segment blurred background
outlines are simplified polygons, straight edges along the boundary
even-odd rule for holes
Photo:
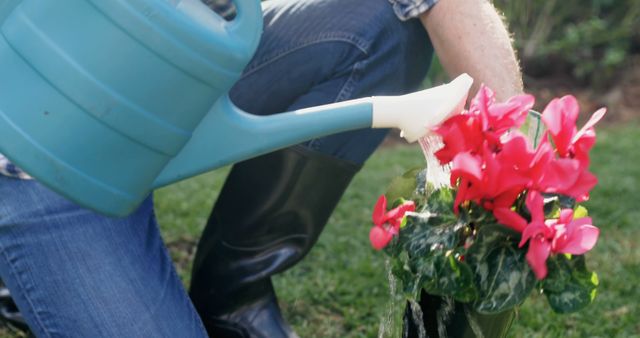
[[[495,6],[503,12],[512,33],[523,67],[526,90],[536,96],[539,110],[552,98],[571,93],[579,98],[583,120],[601,106],[608,106],[609,113],[597,128],[598,140],[593,152],[592,170],[601,179],[586,207],[601,230],[600,242],[588,257],[588,265],[600,274],[599,296],[589,308],[576,314],[558,315],[552,312],[541,295],[534,295],[520,309],[510,337],[640,337],[640,244],[640,209],[637,202],[640,189],[640,117],[640,0],[494,0]],[[383,254],[372,250],[368,242],[371,212],[375,202],[392,178],[413,167],[424,166],[424,159],[417,145],[407,145],[393,134],[374,155],[355,179],[343,198],[317,245],[303,262],[274,280],[283,310],[301,337],[376,337],[390,299]],[[164,237],[183,279],[187,285],[196,243],[227,172],[226,168],[156,191],[156,205]],[[425,87],[446,80],[436,61]],[[22,337],[22,333],[3,327],[0,337]]]
[[[525,1],[493,0],[494,5],[502,12],[512,34],[523,71],[526,90],[536,95],[538,108],[542,108],[551,98],[566,93],[571,93],[579,97],[585,111],[594,111],[596,107],[607,106],[610,110],[607,121],[627,121],[635,118],[640,106],[640,0],[529,0]],[[436,64],[435,71],[429,76],[435,81],[442,81],[444,74]]]

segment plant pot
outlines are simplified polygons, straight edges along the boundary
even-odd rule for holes
[[[426,337],[435,338],[435,337],[462,338],[484,337],[487,338],[501,338],[506,337],[509,329],[515,317],[515,310],[510,310],[496,314],[486,315],[478,313],[469,306],[462,303],[456,302],[449,303],[444,298],[428,294],[423,291],[418,302],[423,313],[422,320],[425,329]],[[420,337],[417,324],[413,319],[413,313],[411,308],[408,303],[404,315],[403,337],[413,338],[414,337]],[[444,317],[446,312],[449,312],[448,319],[438,319]],[[446,311],[448,306],[451,311]]]

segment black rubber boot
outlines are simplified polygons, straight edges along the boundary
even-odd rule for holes
[[[461,303],[455,302],[448,304],[443,298],[429,294],[423,291],[421,295],[418,303],[423,314],[422,319],[423,326],[427,337],[434,338],[440,337],[459,338],[472,338],[476,337],[495,338],[502,338],[506,337],[515,316],[515,312],[511,310],[497,314],[489,315],[483,315],[471,310],[465,309],[465,305]],[[415,322],[414,316],[411,307],[407,305],[404,317],[404,328],[403,337],[410,338],[416,338],[420,337],[418,326]],[[445,310],[448,306],[451,310]]]
[[[282,317],[270,279],[272,275],[286,270],[304,257],[315,243],[343,193],[360,166],[297,146],[265,155],[235,165],[229,175],[211,214],[198,247],[194,263],[190,294],[210,336],[215,337],[257,337],[264,338],[297,337]]]

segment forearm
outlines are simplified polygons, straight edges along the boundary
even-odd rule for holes
[[[439,59],[444,68],[451,77],[465,72],[471,75],[475,81],[472,91],[476,91],[481,83],[485,83],[496,92],[497,98],[501,100],[522,92],[522,78],[516,56],[511,44],[511,40],[502,19],[490,2],[485,0],[442,0],[429,11],[423,14],[420,18],[429,35]]]

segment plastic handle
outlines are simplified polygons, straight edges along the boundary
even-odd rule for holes
[[[231,21],[228,24],[227,30],[231,36],[238,40],[235,41],[247,41],[251,50],[254,50],[257,46],[262,31],[263,23],[262,10],[260,0],[234,0],[237,12],[236,17]]]
[[[231,39],[232,43],[248,47],[252,52],[257,46],[258,39],[262,30],[262,12],[259,0],[234,0],[236,12],[236,16],[233,20],[229,21],[213,10],[200,0],[169,0],[169,3],[174,5],[176,9],[182,12],[199,24],[214,31],[224,31]],[[3,0],[0,0],[1,5]]]

